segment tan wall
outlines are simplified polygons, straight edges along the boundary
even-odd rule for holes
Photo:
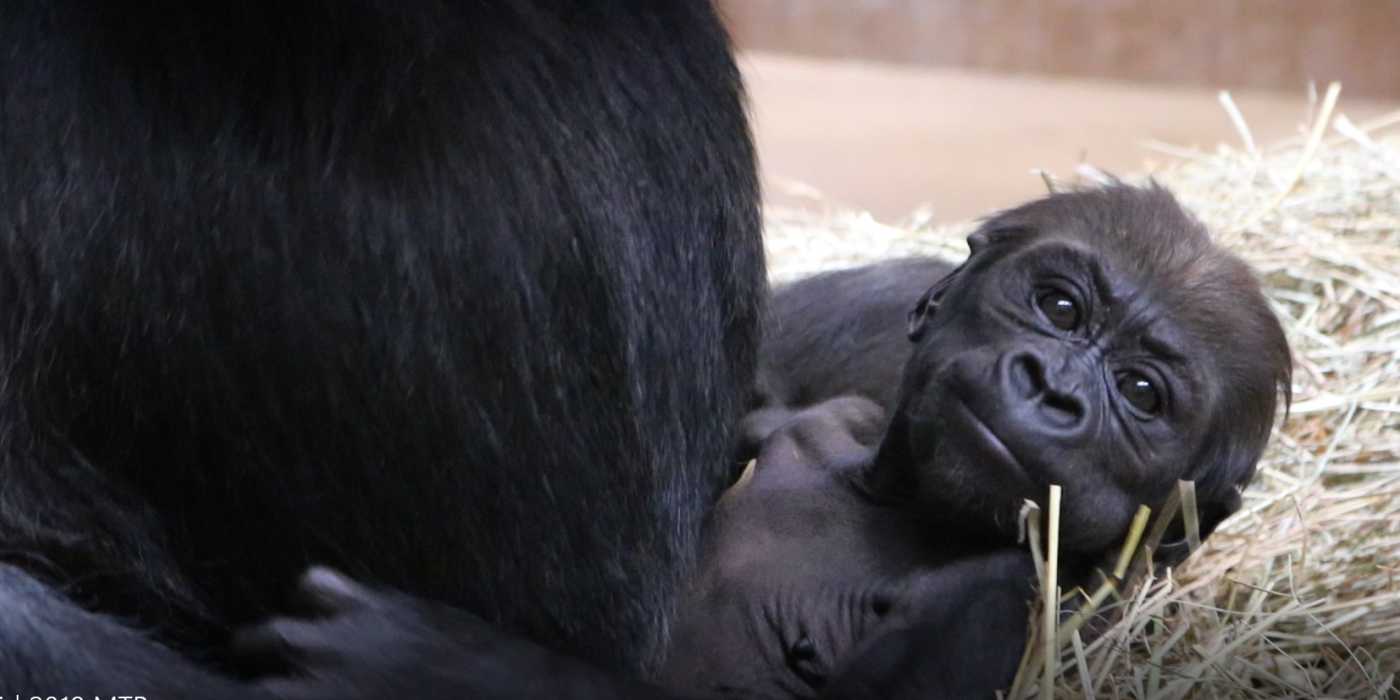
[[[1264,88],[1300,92],[1309,81],[1343,80],[1345,95],[1400,98],[1400,0],[717,0],[741,47],[822,56],[836,56],[1024,72],[1187,84],[1223,88]]]

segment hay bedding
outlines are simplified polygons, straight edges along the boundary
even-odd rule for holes
[[[1020,697],[1050,697],[1039,690],[1048,673],[1057,698],[1400,698],[1400,426],[1400,112],[1370,124],[1354,125],[1336,107],[1336,87],[1310,103],[1308,133],[1262,149],[1255,146],[1245,123],[1224,93],[1221,101],[1240,131],[1242,145],[1205,152],[1154,145],[1174,161],[1153,174],[1211,227],[1223,244],[1256,267],[1288,333],[1295,353],[1294,401],[1289,419],[1279,427],[1240,512],[1226,522],[1186,564],[1161,579],[1144,581],[1116,599],[1124,613],[1117,625],[1095,640],[1061,631],[1048,648],[1039,629],[1015,693]],[[956,261],[967,254],[963,238],[973,224],[933,227],[923,215],[893,227],[830,203],[811,191],[814,207],[768,211],[767,240],[773,279],[779,282],[821,270],[903,255],[928,254]],[[1074,179],[1092,181],[1102,175],[1083,167]],[[791,193],[805,192],[791,183],[773,183]],[[1060,624],[1036,615],[1033,627]]]

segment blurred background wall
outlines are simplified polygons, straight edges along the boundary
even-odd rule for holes
[[[1344,82],[1340,111],[1357,122],[1400,110],[1400,0],[718,0],[739,46],[750,94],[761,163],[770,183],[781,177],[814,186],[832,199],[894,223],[926,204],[938,221],[972,218],[1044,193],[1036,168],[1067,176],[1083,161],[1115,173],[1150,169],[1176,156],[1150,146],[1151,142],[1210,150],[1222,143],[1242,148],[1242,140],[1217,99],[1218,90],[1229,90],[1261,146],[1298,133],[1310,122],[1309,83]],[[770,187],[769,203],[792,204],[795,200]]]
[[[846,57],[1015,72],[1196,85],[1298,90],[1311,81],[1344,80],[1351,95],[1400,99],[1400,0],[719,0],[739,44],[748,48],[830,57]]]

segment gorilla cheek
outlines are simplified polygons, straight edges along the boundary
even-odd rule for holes
[[[956,433],[967,433],[967,428],[950,426],[940,421],[912,422],[909,428],[909,443],[915,460],[916,480],[914,497],[922,504],[937,504],[943,511],[941,515],[991,524],[1004,534],[1015,534],[1016,515],[1024,500],[1035,495],[1023,478],[1008,478],[1002,466],[966,448],[967,444]]]
[[[906,407],[907,432],[909,454],[913,456],[921,473],[934,469],[939,442],[940,429],[937,423],[936,409],[932,406],[936,402],[926,391],[909,398],[912,404]]]

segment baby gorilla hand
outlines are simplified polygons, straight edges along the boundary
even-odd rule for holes
[[[766,484],[786,487],[827,483],[835,479],[849,480],[865,471],[873,461],[875,447],[883,435],[886,424],[885,412],[877,403],[859,396],[844,396],[828,400],[802,410],[764,409],[750,413],[740,426],[756,444],[756,464],[740,480],[741,486],[752,477]]]
[[[769,407],[753,410],[742,418],[739,425],[740,443],[740,455],[746,460],[756,457],[764,447],[780,430],[810,440],[811,436],[835,429],[843,437],[869,447],[875,447],[883,436],[887,423],[885,410],[877,403],[859,395],[846,395],[826,400],[806,408]]]
[[[405,595],[366,588],[327,568],[312,568],[300,581],[296,598],[301,618],[280,617],[236,635],[234,649],[265,675],[257,682],[270,696],[292,700],[412,697],[421,700],[436,698],[583,698],[604,696],[607,680],[588,666],[500,632],[473,615]]]

